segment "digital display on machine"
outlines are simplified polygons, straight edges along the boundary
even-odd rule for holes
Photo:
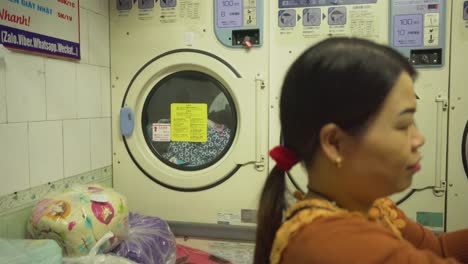
[[[238,27],[243,26],[243,11],[242,0],[217,0],[217,26],[221,28]]]
[[[322,6],[345,5],[369,4],[377,3],[377,0],[279,0],[279,8],[296,8],[301,7]]]
[[[418,47],[423,45],[423,35],[424,31],[423,22],[423,14],[410,14],[408,15],[402,15],[394,16],[393,27],[393,31],[394,41],[393,45],[396,47]]]
[[[394,0],[390,2],[390,16],[391,20],[390,41],[391,46],[408,58],[410,63],[419,67],[442,67],[444,63],[445,45],[446,5],[446,1],[442,0]]]

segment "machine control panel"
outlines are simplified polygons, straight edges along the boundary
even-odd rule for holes
[[[217,39],[226,46],[233,48],[253,48],[262,46],[263,42],[263,0],[214,0],[214,17],[215,24],[214,29]]]
[[[445,14],[446,6],[443,0],[391,0],[390,17],[390,45],[405,55],[412,64],[418,67],[441,67],[444,63],[443,58],[445,47]]]

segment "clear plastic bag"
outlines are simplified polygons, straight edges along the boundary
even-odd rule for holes
[[[129,218],[129,236],[122,241],[113,251],[114,254],[130,259],[138,263],[145,264],[171,264],[175,263],[176,255],[176,243],[175,238],[167,223],[159,218],[130,213]]]
[[[125,258],[112,255],[98,255],[94,256],[89,256],[70,258],[64,258],[63,261],[64,264],[135,264],[135,262]]]
[[[117,256],[111,255],[96,255],[102,250],[102,246],[108,243],[109,239],[111,239],[115,236],[112,232],[108,232],[95,244],[93,248],[92,247],[88,256],[80,257],[63,258],[63,263],[66,264],[134,264],[136,263],[128,259]]]
[[[62,264],[62,250],[55,241],[51,240],[10,240],[0,239],[0,263],[7,264],[28,264],[32,263],[41,264]]]
[[[31,216],[28,222],[28,237],[36,239],[54,239],[62,249],[63,255],[68,257],[75,256],[84,256],[89,255],[90,250],[103,235],[110,231],[114,234],[113,238],[107,240],[106,244],[101,247],[104,252],[108,252],[117,245],[120,240],[128,234],[128,212],[126,198],[112,189],[99,186],[100,185],[91,185],[87,186],[76,186],[59,193],[50,193],[45,196],[33,207]]]

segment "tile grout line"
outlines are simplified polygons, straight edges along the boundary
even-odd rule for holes
[[[46,194],[50,192],[62,191],[68,188],[72,185],[79,184],[81,185],[86,184],[98,183],[113,179],[112,176],[111,166],[107,166],[94,170],[93,170],[70,177],[52,182],[47,184],[44,184],[30,188],[26,190],[16,192],[8,195],[0,196],[0,218],[4,216],[32,205],[39,199]],[[97,173],[104,170],[109,170],[109,173]]]

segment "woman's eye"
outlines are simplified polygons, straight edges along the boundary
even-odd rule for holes
[[[403,123],[398,126],[397,125],[397,129],[402,130],[406,130],[410,128],[410,127],[414,125],[414,126],[416,125],[414,121],[410,121],[412,122]]]

